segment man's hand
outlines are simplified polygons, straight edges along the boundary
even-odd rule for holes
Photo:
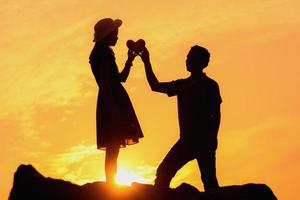
[[[145,46],[139,53],[139,54],[141,58],[144,63],[150,63],[150,57],[149,52]]]

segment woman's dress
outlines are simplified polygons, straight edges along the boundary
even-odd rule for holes
[[[139,139],[144,137],[134,110],[128,95],[121,83],[120,78],[113,51],[108,47],[100,44],[96,44],[90,55],[90,62],[93,73],[99,88],[97,104],[96,119],[97,141],[97,145],[98,149],[104,149],[109,145],[118,145],[123,148],[127,145],[138,143]]]

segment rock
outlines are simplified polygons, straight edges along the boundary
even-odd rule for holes
[[[277,199],[270,188],[264,184],[247,184],[239,186],[231,186],[221,187],[217,190],[206,192],[200,192],[194,187],[185,183],[174,189],[168,188],[158,188],[147,184],[133,183],[131,187],[125,186],[112,186],[102,182],[89,183],[81,186],[73,184],[70,182],[57,179],[47,178],[38,172],[35,168],[30,165],[20,165],[15,173],[13,187],[10,194],[9,200],[105,200],[109,199],[116,200],[166,200],[170,199],[175,200],[251,200],[275,200]]]

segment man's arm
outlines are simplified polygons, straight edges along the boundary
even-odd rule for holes
[[[211,133],[213,138],[217,138],[219,128],[220,124],[221,117],[220,108],[220,104],[216,104],[218,105],[214,105],[212,109],[211,116]]]
[[[217,138],[220,124],[221,118],[221,111],[220,113],[221,108],[221,104],[222,100],[220,94],[219,87],[217,83],[215,83],[211,89],[210,99],[211,99],[210,117],[211,117],[211,128],[210,132],[212,141],[213,148],[216,149],[217,147]]]
[[[148,50],[145,48],[142,53],[141,56],[142,59],[144,63],[146,74],[147,80],[152,90],[158,92],[164,93],[168,93],[168,88],[169,83],[163,83],[159,82],[156,76],[153,71]]]

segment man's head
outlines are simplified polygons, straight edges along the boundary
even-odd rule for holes
[[[203,69],[208,65],[210,57],[210,54],[206,48],[196,45],[190,49],[190,50],[187,56],[186,63],[187,70],[190,72],[202,72]]]

